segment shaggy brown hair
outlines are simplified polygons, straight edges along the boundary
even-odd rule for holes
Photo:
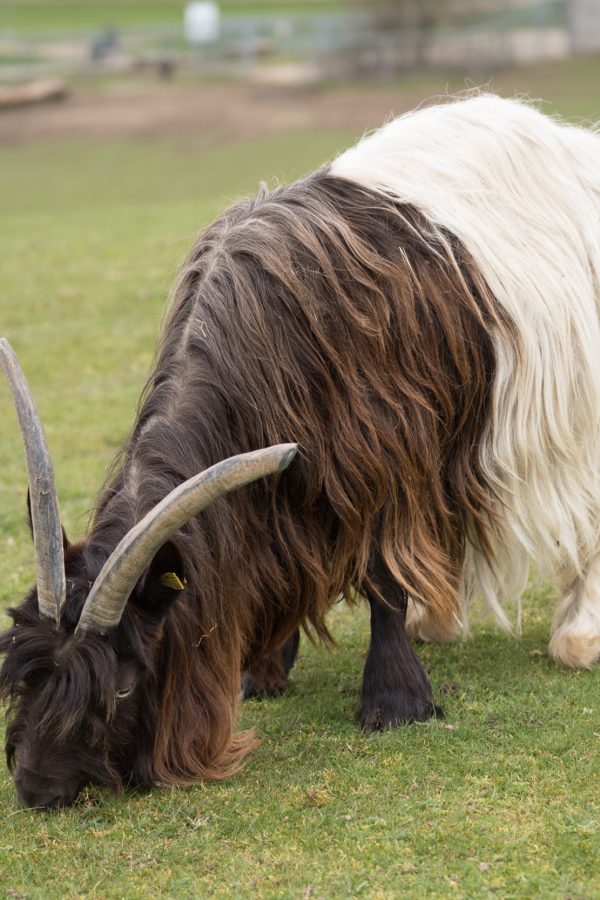
[[[235,204],[201,234],[184,265],[166,321],[158,354],[121,467],[103,494],[88,541],[112,548],[119,536],[185,478],[229,455],[285,441],[299,442],[299,457],[282,477],[254,484],[212,505],[171,542],[189,584],[166,619],[160,651],[160,708],[154,742],[154,778],[171,782],[228,775],[237,768],[254,741],[250,734],[233,737],[241,669],[271,657],[300,624],[327,638],[324,617],[334,598],[369,586],[369,559],[377,547],[393,579],[434,616],[446,621],[458,607],[457,591],[466,534],[471,533],[485,548],[491,496],[478,459],[495,375],[491,325],[500,325],[491,295],[458,240],[433,226],[414,208],[322,172],[299,182]]]
[[[500,326],[492,298],[462,246],[415,209],[321,171],[297,183],[236,204],[201,234],[183,268],[166,321],[157,359],[132,433],[99,497],[89,535],[64,553],[68,595],[58,628],[40,616],[35,588],[13,613],[14,627],[1,636],[0,694],[9,698],[6,750],[22,803],[47,807],[71,802],[89,780],[120,790],[126,784],[180,783],[226,777],[237,769],[255,742],[252,733],[235,734],[241,671],[252,689],[283,687],[296,651],[299,626],[327,640],[326,613],[334,598],[365,592],[371,607],[371,641],[363,684],[361,722],[370,729],[439,715],[426,675],[405,635],[406,594],[425,605],[433,621],[447,622],[457,610],[459,577],[468,536],[486,549],[491,497],[479,457],[496,372],[492,332]],[[255,482],[214,502],[163,545],[131,594],[119,626],[106,633],[73,634],[89,590],[120,539],[178,484],[214,463],[241,452],[290,441],[299,443],[299,454],[284,474]]]

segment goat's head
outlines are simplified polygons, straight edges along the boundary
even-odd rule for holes
[[[157,703],[157,666],[162,625],[185,582],[185,573],[170,537],[219,496],[259,478],[284,469],[296,453],[296,444],[284,444],[230,458],[197,475],[177,487],[129,531],[106,558],[101,558],[88,541],[70,545],[61,528],[52,468],[41,424],[17,358],[4,338],[0,342],[0,363],[9,381],[25,445],[29,482],[29,511],[35,549],[37,584],[19,607],[11,610],[14,625],[0,637],[0,652],[5,654],[0,676],[0,694],[8,699],[7,762],[13,771],[18,795],[23,806],[45,808],[72,803],[86,783],[98,783],[119,791],[127,784],[147,784],[152,781],[148,755]]]

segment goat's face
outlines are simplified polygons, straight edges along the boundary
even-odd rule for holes
[[[71,804],[85,785],[92,783],[106,786],[119,793],[127,784],[142,784],[148,780],[156,704],[155,658],[160,648],[160,625],[131,608],[117,628],[105,636],[92,632],[74,633],[92,573],[86,567],[86,552],[79,548],[75,554],[67,552],[67,598],[59,627],[39,615],[36,590],[32,591],[20,607],[11,611],[13,626],[0,636],[0,652],[5,653],[0,675],[0,693],[8,702],[6,753],[21,804],[27,807],[46,808]]]
[[[186,581],[181,559],[171,537],[214,500],[234,489],[286,468],[296,453],[296,444],[284,444],[228,458],[178,485],[124,535],[120,519],[103,542],[89,539],[71,547],[62,529],[51,462],[41,423],[22,369],[9,343],[0,337],[0,367],[8,380],[22,433],[29,478],[28,506],[36,559],[37,585],[20,607],[11,611],[13,627],[0,636],[0,653],[6,654],[0,673],[0,697],[8,698],[7,762],[14,771],[18,795],[24,806],[45,808],[72,803],[84,785],[94,781],[120,791],[125,783],[152,783],[151,762],[160,687],[156,675],[164,617]]]

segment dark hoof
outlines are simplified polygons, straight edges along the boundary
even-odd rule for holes
[[[264,699],[279,696],[285,692],[285,688],[280,685],[265,685],[259,686],[252,678],[249,674],[243,672],[241,680],[241,700],[254,699]]]
[[[431,718],[444,718],[444,710],[430,701],[404,698],[397,698],[393,701],[387,700],[380,702],[363,702],[360,718],[361,728],[367,732],[383,731],[392,729],[400,726],[417,722],[424,722]]]

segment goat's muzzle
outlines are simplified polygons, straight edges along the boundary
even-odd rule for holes
[[[24,766],[19,765],[15,774],[15,786],[19,802],[23,807],[42,810],[67,806],[73,803],[84,786],[79,779],[64,779],[41,774]]]

